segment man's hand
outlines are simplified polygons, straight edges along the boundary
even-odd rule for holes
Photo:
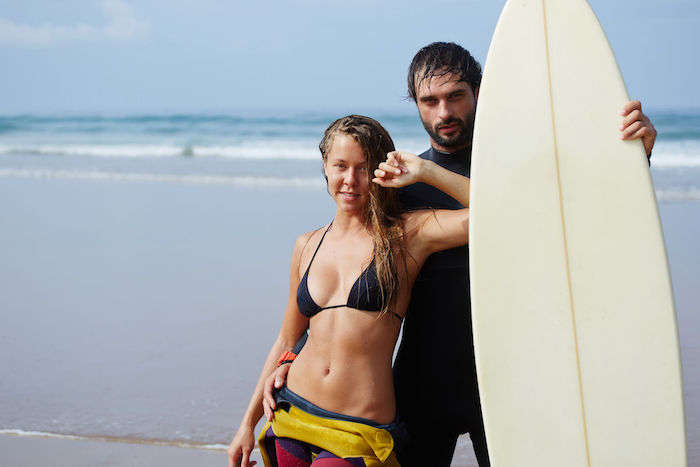
[[[631,140],[641,138],[648,158],[651,154],[657,134],[657,132],[649,119],[642,111],[642,106],[640,101],[636,100],[628,103],[623,107],[621,114],[624,118],[622,126],[620,127],[622,140]]]
[[[378,168],[374,172],[374,177],[372,181],[384,187],[398,188],[415,183],[419,181],[422,167],[424,161],[417,156],[413,154],[401,151],[392,151],[387,154],[387,160],[379,164]]]
[[[284,364],[279,367],[271,374],[266,379],[263,388],[263,399],[262,403],[265,416],[268,421],[272,421],[274,418],[274,410],[277,408],[273,394],[275,390],[281,388],[284,384],[291,365],[292,364]]]

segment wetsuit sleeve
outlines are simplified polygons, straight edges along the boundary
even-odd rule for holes
[[[292,353],[298,355],[306,343],[306,342],[308,338],[308,331],[304,333],[303,333],[301,337],[294,347],[292,351]]]

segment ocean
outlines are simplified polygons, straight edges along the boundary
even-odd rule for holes
[[[0,176],[19,177],[159,181],[247,186],[319,186],[319,158],[317,146],[324,129],[337,115],[326,113],[299,113],[281,112],[276,114],[204,115],[162,115],[110,116],[88,115],[58,116],[0,116]],[[664,111],[650,114],[659,132],[653,156],[652,172],[659,199],[700,199],[700,112]],[[427,147],[425,133],[414,112],[372,115],[390,131],[398,149],[421,153]]]
[[[318,143],[326,126],[339,115],[328,112],[271,112],[218,115],[0,115],[0,433],[119,440],[223,449],[232,439],[266,354],[278,330],[287,295],[289,259],[295,236],[329,222],[334,210],[322,177]],[[700,271],[700,202],[700,111],[648,112],[659,133],[652,159],[651,172],[660,206],[675,289],[684,362],[691,465],[700,465],[700,381],[697,376],[700,362],[697,276]],[[370,114],[386,126],[399,149],[421,153],[429,144],[415,112]],[[467,441],[460,440],[455,465],[472,465]]]

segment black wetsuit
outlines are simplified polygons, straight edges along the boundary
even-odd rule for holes
[[[411,300],[405,320],[402,339],[394,366],[394,376],[398,409],[401,418],[406,424],[410,435],[409,446],[398,455],[403,467],[420,466],[442,467],[450,465],[459,433],[469,432],[480,467],[489,466],[479,400],[474,357],[469,290],[468,247],[459,247],[434,254],[425,263],[414,285]],[[460,203],[432,186],[420,183],[401,188],[401,200],[406,210],[428,208],[457,209],[463,207]],[[461,175],[469,176],[470,148],[447,155],[432,148],[419,156]]]

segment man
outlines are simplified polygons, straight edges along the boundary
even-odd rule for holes
[[[466,246],[434,254],[426,262],[414,286],[411,302],[404,324],[402,339],[394,366],[394,374],[399,417],[406,423],[410,437],[408,446],[398,454],[402,466],[450,466],[459,434],[469,433],[479,465],[483,467],[490,465],[483,428],[474,360],[469,293],[468,251]],[[481,68],[468,51],[456,44],[437,42],[424,47],[414,57],[408,71],[408,94],[417,106],[422,123],[430,138],[431,147],[420,156],[455,172],[469,176],[472,136],[476,105],[481,78]],[[622,112],[621,138],[626,139],[641,138],[649,158],[657,132],[642,111],[640,102],[634,101],[626,105]],[[406,209],[433,208],[455,209],[461,207],[454,199],[426,185],[418,184],[402,189],[401,198]],[[281,387],[288,365],[284,365],[268,379],[265,401],[272,401],[271,386]]]
[[[394,365],[394,372],[398,413],[406,424],[410,437],[407,448],[398,454],[403,466],[450,466],[458,435],[469,431],[480,466],[489,465],[480,408],[472,342],[469,292],[468,248],[460,247],[433,255],[425,263],[415,283],[403,330],[403,336]],[[478,90],[481,82],[481,67],[467,51],[455,44],[433,43],[418,52],[410,65],[408,75],[408,94],[417,106],[422,123],[430,138],[431,148],[419,156],[460,174],[469,176],[471,143]],[[417,184],[402,190],[401,199],[406,209],[434,208],[455,209],[461,207],[456,201],[426,185]]]
[[[468,249],[463,247],[433,255],[425,264],[414,286],[411,304],[404,323],[403,336],[394,366],[398,412],[407,425],[411,438],[408,448],[399,454],[403,466],[449,466],[459,434],[469,432],[479,466],[488,466],[489,462],[480,407],[474,359],[469,291]],[[416,103],[422,123],[430,137],[431,148],[420,156],[469,177],[472,137],[476,105],[481,78],[481,67],[465,49],[453,43],[432,43],[418,52],[408,69],[408,94]],[[656,132],[648,119],[642,114],[640,102],[631,102],[623,110],[625,119],[621,129],[624,139],[642,138],[647,154],[651,154]],[[427,186],[414,185],[403,189],[402,200],[407,209],[426,208],[459,208],[459,203]]]

